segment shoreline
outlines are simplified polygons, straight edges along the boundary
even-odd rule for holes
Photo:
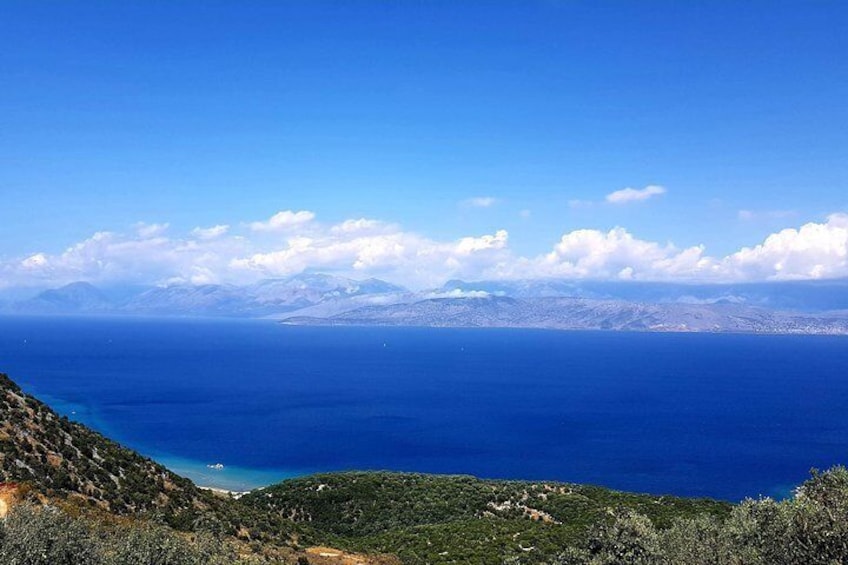
[[[208,491],[212,492],[214,494],[236,499],[238,499],[254,490],[259,490],[265,487],[260,487],[247,491],[237,491],[224,489],[196,484],[197,488]]]
[[[239,495],[277,483],[287,479],[311,474],[315,471],[306,470],[298,471],[287,469],[253,469],[227,464],[217,467],[217,463],[209,463],[185,458],[166,455],[148,455],[152,459],[161,464],[176,474],[189,479],[199,487],[211,491],[229,495]]]

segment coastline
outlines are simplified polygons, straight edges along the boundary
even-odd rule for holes
[[[159,456],[154,455],[150,457],[173,472],[189,479],[201,488],[222,494],[233,495],[240,495],[253,490],[275,484],[290,478],[311,474],[311,471],[298,471],[278,469],[251,469],[225,464],[220,469],[208,466],[218,462],[202,462],[184,458],[163,455]]]
[[[238,497],[247,492],[274,484],[289,478],[311,474],[311,471],[297,471],[278,469],[261,470],[228,465],[216,466],[216,462],[203,462],[181,457],[163,454],[148,453],[145,449],[134,446],[132,448],[161,464],[178,475],[188,478],[200,488]],[[89,405],[65,400],[43,393],[27,382],[27,388],[33,394],[42,399],[58,413],[98,431],[107,437],[115,438],[123,445],[129,445],[103,421]]]
[[[252,491],[237,491],[229,490],[206,486],[196,485],[198,489],[209,491],[214,494],[219,495],[226,498],[231,498],[238,499]]]

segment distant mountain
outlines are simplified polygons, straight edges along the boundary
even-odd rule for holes
[[[47,290],[40,293],[31,299],[12,304],[11,309],[16,312],[38,314],[67,314],[90,313],[102,313],[112,310],[115,306],[103,292],[87,282],[75,282],[56,289]]]
[[[729,331],[807,333],[843,333],[848,310],[848,279],[735,284],[695,284],[618,281],[585,281],[550,279],[469,282],[455,279],[436,289],[415,292],[379,279],[356,280],[328,274],[306,273],[287,278],[269,279],[245,286],[219,284],[99,289],[83,281],[43,292],[25,300],[9,301],[0,307],[3,313],[67,315],[96,314],[175,316],[202,316],[280,319],[292,324],[538,327],[565,329],[599,329],[661,331]]]
[[[111,288],[105,291],[85,282],[76,282],[57,289],[46,290],[29,299],[0,303],[0,312],[23,314],[97,314],[170,316],[273,317],[298,310],[324,306],[316,311],[324,314],[345,311],[367,304],[397,302],[410,294],[405,288],[377,279],[358,280],[323,274],[303,274],[285,279],[270,279],[246,286],[219,284],[196,285],[180,284],[158,287],[125,287]]]
[[[256,303],[267,309],[277,312],[291,311],[312,306],[330,301],[338,302],[343,300],[366,295],[375,295],[407,292],[404,288],[378,279],[372,278],[360,281],[342,277],[323,274],[302,274],[286,279],[271,279],[262,281],[246,288]]]
[[[438,291],[444,293],[482,291],[493,295],[520,298],[564,297],[656,303],[713,304],[741,304],[772,309],[808,312],[820,312],[848,309],[848,279],[721,284],[694,284],[663,282],[617,281],[585,281],[550,279],[528,279],[530,280],[468,282],[459,280],[448,281]]]
[[[796,314],[729,304],[662,304],[576,298],[533,298],[521,299],[498,296],[483,298],[442,298],[422,300],[414,303],[364,307],[327,317],[290,317],[283,322],[294,325],[353,325],[455,327],[504,327],[591,330],[794,333],[848,334],[848,316],[839,313],[826,315]]]
[[[173,285],[171,286],[154,288],[132,298],[120,308],[120,312],[131,314],[171,316],[204,316],[247,317],[261,315],[257,310],[250,296],[245,293],[242,287],[227,285]]]

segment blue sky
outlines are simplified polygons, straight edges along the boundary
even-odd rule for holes
[[[841,2],[547,1],[501,2],[2,2],[0,13],[0,286],[51,284],[74,280],[152,282],[236,282],[312,269],[385,276],[414,285],[428,285],[448,277],[566,276],[608,278],[739,280],[848,276],[848,103],[848,5]],[[311,213],[311,219],[264,230],[251,227],[283,211]],[[651,187],[638,198],[605,200],[613,192]],[[371,220],[353,232],[340,229],[344,221]],[[215,234],[191,230],[227,225]]]

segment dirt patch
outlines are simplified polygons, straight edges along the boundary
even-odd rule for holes
[[[0,483],[0,519],[5,518],[10,508],[17,501],[18,491],[18,486],[14,483]]]
[[[397,559],[391,556],[381,555],[375,556],[351,553],[341,550],[328,547],[321,546],[317,547],[311,547],[305,550],[308,558],[311,565],[398,565],[401,563]]]

